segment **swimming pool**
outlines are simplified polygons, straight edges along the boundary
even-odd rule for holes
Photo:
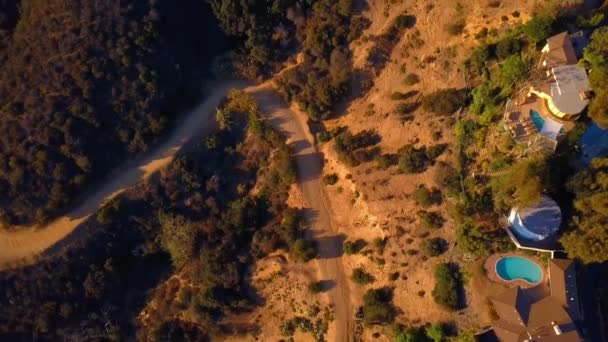
[[[532,109],[531,111],[530,109],[530,115],[532,122],[533,120],[534,125],[539,132],[541,131],[544,125],[545,121],[543,117],[536,111]]]
[[[503,257],[496,262],[496,272],[500,278],[506,281],[522,280],[534,284],[540,282],[542,278],[542,270],[536,263],[526,258],[513,256]]]

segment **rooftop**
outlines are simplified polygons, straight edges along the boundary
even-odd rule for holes
[[[542,51],[544,53],[543,60],[543,65],[547,68],[551,68],[555,66],[562,65],[576,64],[578,60],[571,40],[568,32],[563,32],[547,39],[547,43]]]
[[[555,82],[551,84],[550,93],[554,104],[563,113],[576,114],[581,113],[590,101],[581,95],[590,90],[590,86],[587,74],[585,69],[576,65],[563,65],[552,68],[552,72]]]

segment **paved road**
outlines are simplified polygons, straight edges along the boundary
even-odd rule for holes
[[[254,96],[273,127],[281,131],[293,142],[295,157],[298,169],[298,176],[304,196],[310,206],[306,214],[311,227],[310,235],[319,242],[319,258],[315,260],[321,278],[328,286],[327,294],[334,308],[334,329],[330,329],[329,341],[349,341],[353,323],[353,311],[350,305],[348,286],[349,282],[345,275],[340,255],[342,250],[342,239],[336,233],[331,223],[327,197],[323,190],[320,179],[324,157],[318,153],[305,122],[273,91],[269,82],[260,86],[247,87],[247,83],[240,81],[227,81],[214,85],[202,104],[180,118],[173,132],[164,143],[140,158],[126,164],[112,173],[105,184],[99,187],[84,199],[78,207],[44,227],[22,227],[9,231],[0,229],[0,269],[25,266],[36,262],[38,257],[50,248],[76,240],[84,229],[76,229],[85,221],[106,201],[144,180],[154,173],[170,163],[179,149],[186,143],[192,139],[208,133],[215,128],[214,119],[215,107],[230,88],[243,88]]]
[[[295,158],[298,170],[298,180],[308,207],[306,211],[312,237],[317,241],[319,248],[318,258],[314,262],[318,265],[320,279],[330,287],[327,292],[334,309],[334,327],[328,337],[328,341],[346,342],[352,339],[352,333],[354,329],[353,316],[354,312],[350,305],[349,280],[345,275],[341,257],[343,239],[334,228],[331,223],[328,201],[320,180],[323,164],[323,155],[319,153],[313,143],[313,139],[302,117],[292,111],[276,93],[267,84],[247,90],[256,98],[264,115],[268,115],[268,123],[277,130],[282,132],[293,145]]]

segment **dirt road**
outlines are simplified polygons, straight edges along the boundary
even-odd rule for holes
[[[319,248],[318,258],[314,261],[319,269],[319,279],[332,286],[327,292],[334,311],[334,326],[330,328],[328,335],[328,341],[346,342],[351,340],[354,327],[353,318],[353,309],[350,305],[349,288],[349,281],[345,274],[341,258],[342,246],[343,239],[331,224],[329,202],[320,181],[323,165],[323,155],[318,152],[314,144],[314,139],[306,125],[305,118],[288,107],[267,83],[260,86],[247,89],[257,100],[263,113],[268,116],[268,123],[277,130],[282,132],[294,148],[295,159],[298,169],[298,179],[304,197],[307,203],[307,220],[310,226],[309,233],[317,241]]]
[[[230,88],[243,88],[250,93],[259,101],[261,109],[268,117],[269,123],[276,129],[280,130],[293,144],[300,185],[310,208],[307,213],[311,229],[311,237],[319,241],[319,259],[314,260],[318,267],[320,278],[332,287],[326,291],[334,308],[334,325],[329,332],[329,341],[348,341],[352,323],[352,311],[349,305],[348,288],[348,280],[345,276],[340,256],[342,248],[342,241],[332,228],[326,197],[321,186],[320,179],[323,163],[323,157],[316,149],[311,136],[302,117],[293,111],[289,107],[273,90],[269,82],[259,86],[247,87],[247,83],[240,81],[226,81],[209,88],[213,90],[207,94],[205,101],[192,111],[180,117],[173,132],[166,141],[145,155],[126,164],[112,173],[105,184],[84,199],[82,203],[68,214],[43,227],[22,227],[9,231],[0,229],[0,269],[23,266],[34,263],[40,255],[51,247],[55,248],[64,241],[73,241],[75,236],[70,234],[82,234],[82,229],[76,229],[86,220],[106,201],[144,180],[157,171],[166,166],[172,161],[176,153],[185,143],[214,129],[214,109]]]
[[[71,234],[79,234],[77,227],[82,223],[106,201],[148,177],[152,174],[170,163],[181,146],[192,138],[204,134],[213,129],[215,107],[230,88],[245,87],[246,83],[241,81],[226,81],[210,87],[211,91],[206,94],[205,101],[190,112],[180,116],[172,133],[165,142],[161,144],[153,150],[137,159],[127,163],[108,176],[107,182],[89,195],[75,208],[66,215],[55,220],[44,227],[22,227],[14,228],[10,231],[4,229],[0,230],[0,269],[23,266],[35,262],[37,257],[42,253]]]

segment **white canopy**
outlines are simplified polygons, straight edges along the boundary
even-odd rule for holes
[[[563,126],[564,125],[548,117],[546,117],[542,128],[540,134],[553,140],[556,140]]]

